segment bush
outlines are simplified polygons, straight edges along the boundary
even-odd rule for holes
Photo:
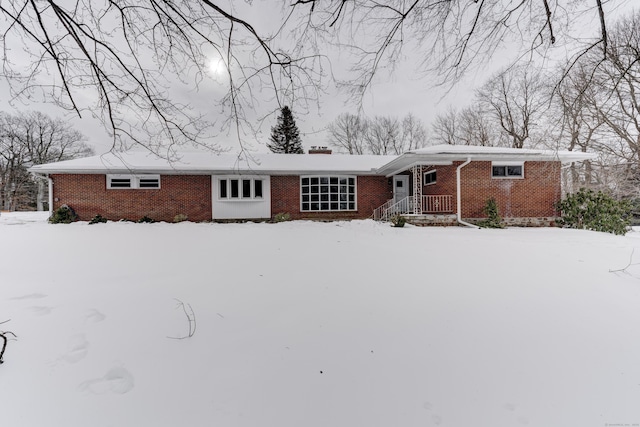
[[[140,223],[155,223],[156,221],[145,215],[136,222]]]
[[[273,220],[277,223],[282,222],[290,221],[291,219],[291,217],[289,213],[279,213],[275,215]]]
[[[630,224],[632,207],[630,202],[626,200],[616,200],[611,196],[600,191],[596,192],[586,189],[582,189],[574,194],[568,195],[565,199],[558,203],[556,207],[561,212],[560,224],[568,228],[585,229],[612,233],[618,235],[624,235]]]
[[[390,221],[393,227],[399,227],[399,228],[403,227],[406,223],[406,219],[404,216],[400,215],[395,215],[390,218]]]
[[[101,223],[106,223],[108,220],[100,215],[101,214],[97,214],[89,221],[89,225]]]
[[[503,228],[501,217],[500,218],[496,200],[492,197],[487,200],[483,209],[483,213],[488,217],[478,223],[479,226],[485,228]]]
[[[173,221],[174,223],[178,223],[183,222],[188,220],[188,216],[184,214],[178,214],[174,217]]]
[[[65,204],[59,207],[51,216],[48,221],[53,224],[58,224],[62,223],[67,224],[77,221],[77,216],[72,208]]]

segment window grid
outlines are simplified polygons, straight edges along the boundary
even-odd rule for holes
[[[219,189],[218,198],[222,200],[244,200],[263,199],[263,179],[231,178],[223,178],[218,181]]]
[[[356,210],[356,179],[352,176],[305,176],[301,178],[301,211],[352,211]]]

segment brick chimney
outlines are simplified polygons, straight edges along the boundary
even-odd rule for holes
[[[332,150],[330,149],[326,146],[311,146],[308,152],[310,154],[332,154]]]

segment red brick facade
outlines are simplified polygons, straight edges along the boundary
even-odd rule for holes
[[[154,220],[171,222],[177,214],[186,214],[191,221],[204,221],[212,219],[211,175],[162,175],[160,189],[107,189],[105,174],[61,174],[51,176],[53,183],[53,208],[56,209],[65,203],[74,209],[80,220],[88,221],[98,213],[107,219],[116,221],[122,219],[137,220],[146,215]]]
[[[161,221],[172,221],[177,214],[184,214],[192,221],[207,221],[212,219],[212,192],[210,175],[162,175],[160,189],[107,189],[105,174],[56,174],[51,176],[53,183],[53,209],[66,203],[74,209],[81,220],[91,220],[97,213],[110,220],[130,219],[137,220],[145,216]],[[558,216],[553,205],[561,198],[560,162],[526,162],[524,168],[524,179],[497,179],[491,177],[491,161],[473,161],[461,170],[462,218],[481,218],[485,216],[482,210],[488,198],[493,197],[497,201],[500,215],[504,218],[548,218]],[[284,176],[271,176],[271,216],[281,213],[289,213],[292,219],[362,219],[371,217],[374,210],[393,197],[392,179],[381,176],[357,176],[357,211],[302,212],[300,205],[300,175]],[[453,195],[453,211],[456,212],[456,168],[463,162],[455,162],[449,166],[437,166],[437,180],[435,184],[423,186],[423,195]],[[423,168],[424,172],[434,168]]]
[[[524,179],[515,178],[511,179],[491,178],[491,161],[473,161],[461,169],[461,194],[462,218],[482,218],[486,216],[482,211],[488,199],[492,197],[496,199],[500,215],[504,218],[529,218],[552,217],[557,216],[554,205],[561,197],[560,162],[535,162],[527,161],[524,165]],[[440,166],[424,169],[423,172],[433,169],[437,171],[437,183],[424,186],[423,195],[453,195],[454,212],[456,212],[456,168],[464,162],[455,162],[450,166]]]
[[[371,217],[375,208],[379,207],[392,197],[392,187],[390,179],[380,176],[357,176],[356,192],[357,196],[357,211],[329,212],[302,212],[300,206],[300,176],[294,176],[271,176],[271,207],[272,217],[279,213],[289,213],[292,219],[363,219]]]

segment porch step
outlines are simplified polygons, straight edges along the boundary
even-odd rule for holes
[[[403,215],[407,222],[407,223],[418,226],[458,226],[456,214],[422,214],[420,215]]]

